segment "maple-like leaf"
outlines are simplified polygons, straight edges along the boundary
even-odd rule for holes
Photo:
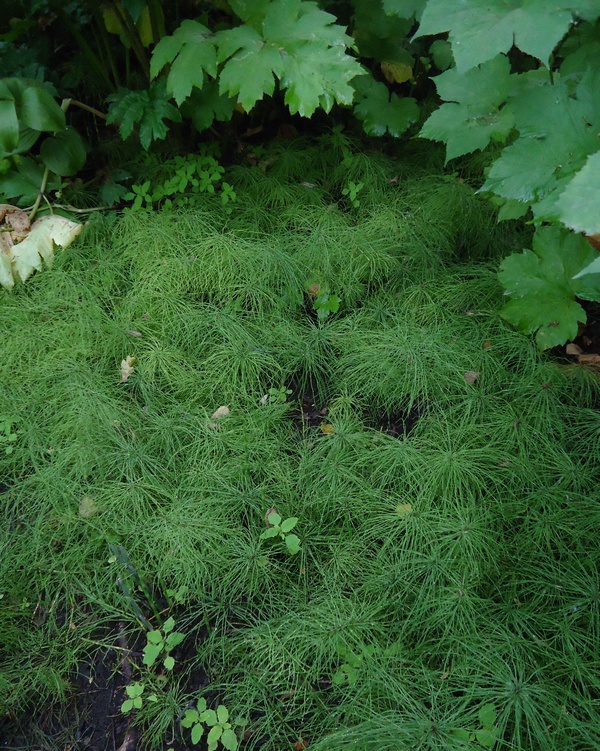
[[[576,337],[579,322],[586,322],[586,313],[575,298],[600,301],[600,285],[594,282],[594,276],[577,277],[578,272],[588,266],[597,255],[583,237],[558,227],[540,227],[536,232],[533,242],[533,249],[509,256],[502,262],[499,277],[511,299],[501,312],[502,316],[525,334],[536,333],[536,341],[542,350],[561,344]]]
[[[229,58],[219,75],[219,89],[221,94],[226,93],[230,96],[237,96],[240,104],[248,112],[265,94],[272,95],[275,87],[275,76],[281,77],[283,70],[283,61],[279,48],[272,43],[267,43],[257,31],[248,26],[242,26],[217,33],[219,63]]]
[[[170,120],[174,122],[181,122],[181,113],[168,101],[169,97],[166,92],[166,81],[162,79],[151,83],[147,91],[130,91],[123,89],[107,98],[111,105],[108,113],[107,124],[118,122],[121,136],[124,140],[129,137],[133,131],[135,126],[139,123],[139,136],[141,145],[148,150],[152,141],[165,138],[168,128],[163,120]]]
[[[387,15],[397,15],[403,18],[410,18],[414,15],[418,20],[421,16],[427,0],[382,0],[383,9]]]
[[[510,64],[506,56],[500,55],[462,74],[454,67],[434,78],[439,95],[446,102],[433,112],[423,126],[420,135],[433,140],[445,141],[447,145],[447,161],[464,154],[486,147],[492,139],[505,140],[514,125],[514,116],[512,110],[504,105],[515,86],[517,77],[510,74]]]
[[[510,106],[520,137],[511,145],[503,149],[501,156],[492,166],[481,190],[493,192],[503,197],[523,202],[544,202],[533,209],[537,220],[555,219],[557,214],[556,201],[572,177],[584,164],[588,155],[597,151],[600,128],[600,72],[589,72],[579,83],[574,98],[568,84],[556,73],[552,82],[541,70],[519,76],[521,83],[519,92],[511,99]]]
[[[448,0],[429,0],[423,12],[418,31],[414,38],[448,32],[458,71],[463,72],[493,58],[499,53],[508,53],[514,44],[522,51],[535,57],[547,64],[554,49],[568,31],[574,20],[573,13],[590,13],[592,0],[555,0],[549,8],[548,0],[456,0],[450,9]]]
[[[247,25],[217,32],[215,38],[218,49],[218,61],[224,65],[219,77],[220,92],[237,97],[243,108],[248,111],[266,94],[271,96],[275,87],[275,79],[279,79],[281,87],[286,90],[285,100],[291,112],[309,117],[319,105],[328,111],[335,101],[345,104],[352,102],[353,89],[348,81],[362,72],[361,65],[344,51],[353,43],[342,27],[334,23],[336,18],[318,8],[315,3],[298,0],[274,0],[268,7],[261,25]]]
[[[568,184],[557,200],[557,207],[560,220],[567,226],[578,232],[583,232],[589,235],[594,235],[600,233],[600,150],[588,157],[585,165]]]
[[[206,74],[214,79],[217,75],[217,56],[213,36],[209,29],[199,22],[187,19],[183,21],[172,35],[163,37],[156,46],[152,55],[150,71],[154,79],[169,62],[171,66],[167,79],[166,88],[179,106],[190,94],[193,87],[202,88],[204,83]]]
[[[416,99],[409,97],[401,97],[390,91],[384,83],[375,81],[371,76],[362,76],[354,81],[358,94],[362,97],[354,107],[354,113],[363,123],[363,128],[368,135],[382,136],[387,132],[394,137],[398,137],[408,129],[410,125],[418,120],[420,111]]]

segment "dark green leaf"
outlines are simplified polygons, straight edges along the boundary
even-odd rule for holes
[[[418,119],[420,111],[415,99],[408,97],[399,98],[395,93],[391,93],[384,83],[375,81],[372,77],[362,76],[354,81],[358,95],[362,97],[355,106],[354,113],[363,123],[363,128],[368,135],[382,136],[387,132],[394,137],[398,137],[403,133]]]
[[[16,148],[19,140],[19,123],[17,115],[15,102],[11,99],[0,99],[0,152],[3,156],[12,154]]]
[[[589,156],[585,165],[568,184],[557,200],[557,204],[560,220],[567,226],[578,232],[593,235],[600,233],[600,150],[594,154]]]
[[[503,106],[515,86],[516,76],[510,76],[510,65],[506,56],[501,55],[460,75],[455,67],[434,78],[440,97],[447,102],[433,112],[423,126],[420,135],[433,140],[445,141],[447,145],[447,161],[461,155],[486,147],[492,138],[505,139],[514,125],[514,117],[511,109]]]
[[[65,115],[63,111],[50,94],[40,85],[32,85],[25,88],[18,104],[18,114],[20,122],[25,126],[39,131],[56,132],[63,130],[66,125]]]
[[[181,113],[186,117],[190,117],[197,130],[202,131],[210,127],[214,120],[223,121],[231,120],[236,100],[228,96],[219,94],[219,84],[215,81],[206,81],[202,89],[194,88],[188,98],[181,106]]]
[[[557,227],[540,227],[534,236],[533,249],[508,256],[501,265],[499,277],[511,299],[501,312],[504,318],[515,325],[525,334],[535,333],[539,349],[546,349],[576,338],[579,322],[586,322],[586,314],[575,298],[600,301],[600,286],[592,275],[574,279],[597,255],[584,238]]]
[[[547,63],[554,49],[567,32],[573,22],[573,12],[577,12],[578,3],[571,0],[556,0],[549,11],[547,0],[503,0],[497,3],[486,0],[463,0],[455,6],[449,7],[448,0],[428,0],[416,37],[448,32],[458,71],[462,73],[475,66],[491,59],[501,52],[507,54],[514,44],[521,50]],[[586,0],[578,4],[587,7]]]
[[[53,172],[61,176],[67,176],[75,174],[80,171],[86,161],[86,150],[79,133],[71,126],[53,136],[45,139],[40,148],[40,156],[45,165]]]
[[[217,58],[214,40],[210,31],[202,24],[190,19],[184,21],[172,36],[163,37],[156,46],[153,53],[151,63],[151,74],[154,79],[167,63],[171,63],[171,68],[167,80],[167,90],[174,98],[177,104],[181,104],[190,94],[194,86],[202,89],[205,78],[205,73],[213,78],[217,77]]]

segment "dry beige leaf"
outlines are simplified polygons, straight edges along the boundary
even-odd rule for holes
[[[583,354],[583,350],[576,344],[571,342],[566,345],[566,354],[571,355],[578,356]]]
[[[478,378],[480,374],[479,372],[475,371],[468,371],[464,373],[464,375],[465,381],[469,384],[473,384]]]
[[[121,381],[124,382],[128,380],[128,379],[134,371],[134,365],[136,358],[131,356],[127,356],[127,358],[121,361]]]
[[[29,232],[31,225],[29,218],[26,212],[13,206],[14,210],[6,214],[5,218],[5,222],[11,229],[11,233],[14,240],[19,240],[24,238]]]
[[[82,518],[87,519],[92,517],[98,512],[98,508],[94,500],[94,498],[86,494],[81,500],[79,506],[79,514]]]
[[[56,215],[44,217],[36,221],[29,228],[29,219],[23,210],[4,204],[0,206],[0,215],[5,223],[1,233],[3,236],[0,249],[2,257],[0,265],[0,284],[8,289],[12,288],[16,279],[26,281],[34,270],[42,270],[42,259],[50,267],[53,261],[55,244],[66,249],[81,232],[82,225]]]
[[[405,503],[396,505],[396,513],[399,517],[403,518],[409,515],[412,511],[412,504],[408,503]]]
[[[318,283],[312,283],[308,288],[308,292],[311,298],[314,299],[316,298],[320,291],[321,287],[322,286]]]
[[[224,417],[228,416],[230,414],[230,410],[228,406],[220,406],[211,416],[211,420],[215,420]]]
[[[584,364],[600,364],[600,354],[582,354],[578,356],[579,363]]]

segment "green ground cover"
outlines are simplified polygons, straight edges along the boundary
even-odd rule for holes
[[[1,409],[6,439],[0,446],[0,541],[0,702],[14,725],[33,731],[40,706],[68,707],[77,665],[101,649],[133,649],[126,668],[152,698],[122,717],[140,728],[141,749],[163,749],[171,738],[191,740],[182,715],[202,695],[210,706],[226,705],[231,721],[244,718],[239,748],[392,751],[415,749],[599,749],[599,643],[600,634],[597,375],[544,354],[498,317],[502,293],[495,271],[500,258],[524,245],[527,231],[515,223],[500,223],[464,180],[423,164],[423,154],[406,152],[396,160],[350,152],[338,135],[316,145],[300,141],[276,146],[261,165],[231,168],[226,176],[238,196],[233,209],[204,194],[183,211],[131,212],[90,223],[80,241],[59,257],[54,267],[2,298]],[[175,668],[142,665],[146,639],[140,617],[156,629],[170,616],[185,639],[172,650]],[[294,518],[301,551],[291,554],[283,534],[265,540],[266,516],[275,508],[283,520]],[[135,357],[132,374],[122,381],[120,362]],[[362,181],[356,206],[342,192]],[[302,398],[314,413],[302,425]],[[332,295],[340,299],[338,312],[326,310]],[[47,732],[41,747],[58,747]],[[230,414],[212,417],[224,405]]]

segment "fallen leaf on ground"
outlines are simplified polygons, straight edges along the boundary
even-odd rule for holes
[[[335,429],[333,425],[330,423],[322,423],[320,426],[321,432],[326,435],[331,435],[335,433]]]
[[[408,503],[404,503],[396,505],[396,514],[402,518],[405,517],[412,512],[412,504]]]
[[[230,414],[230,410],[228,406],[220,406],[211,416],[211,420],[219,419],[223,417],[227,416]]]
[[[583,354],[583,351],[577,344],[573,343],[568,343],[566,346],[566,354],[571,355],[578,356]]]
[[[54,259],[54,244],[65,248],[69,246],[82,230],[82,225],[57,215],[47,216],[37,220],[29,228],[29,219],[24,211],[3,203],[0,207],[0,220],[4,224],[0,226],[2,238],[0,245],[0,284],[9,290],[13,287],[16,279],[26,281],[34,270],[41,270],[43,261],[50,267]]]
[[[79,514],[82,518],[87,519],[92,517],[97,513],[98,509],[93,497],[86,495],[81,500],[79,506]]]
[[[133,365],[134,365],[136,358],[131,356],[126,356],[128,357],[121,362],[121,381],[123,382],[127,381],[130,376],[134,371]]]
[[[600,354],[582,354],[578,356],[579,363],[584,364],[600,364]]]
[[[480,374],[479,372],[475,371],[468,371],[464,373],[464,375],[465,381],[469,384],[473,384],[478,378]]]

